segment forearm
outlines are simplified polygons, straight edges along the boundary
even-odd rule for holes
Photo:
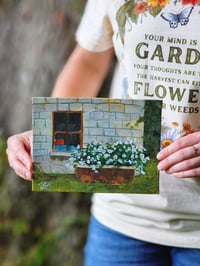
[[[79,46],[77,46],[65,65],[58,78],[52,93],[52,97],[95,97],[98,93],[103,81],[110,66],[111,60],[112,62],[113,51],[111,50],[99,53],[92,53],[83,49]]]

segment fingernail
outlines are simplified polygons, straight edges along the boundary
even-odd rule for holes
[[[158,153],[156,157],[158,161],[159,159],[160,161],[160,155]]]
[[[162,164],[160,162],[157,166],[157,169],[160,171],[164,170],[163,169]]]
[[[162,158],[162,157],[161,153],[158,153],[156,157],[158,159],[156,160],[161,160]]]

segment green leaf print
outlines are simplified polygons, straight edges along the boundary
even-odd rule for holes
[[[118,24],[120,37],[123,44],[124,44],[125,27],[127,19],[127,15],[133,22],[136,22],[137,18],[137,16],[133,11],[135,5],[135,1],[130,1],[121,6],[116,15],[116,20]]]
[[[153,16],[155,17],[161,12],[162,8],[160,5],[157,5],[157,6],[153,8],[151,7],[149,7],[149,13]]]

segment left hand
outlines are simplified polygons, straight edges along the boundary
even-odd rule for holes
[[[183,178],[196,177],[200,177],[200,132],[195,132],[181,138],[177,140],[176,141],[165,148],[158,153],[157,158],[160,161],[158,165],[158,170],[167,172],[167,173],[175,175],[177,177]]]

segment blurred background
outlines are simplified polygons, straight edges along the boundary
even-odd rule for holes
[[[86,0],[0,0],[0,266],[49,266],[53,265],[68,266],[83,265],[83,249],[87,232],[90,208],[90,194],[78,193],[41,193],[31,192],[31,183],[21,180],[8,166],[5,152],[6,148],[6,139],[11,135],[27,130],[31,128],[31,97],[49,96],[57,76],[62,68],[75,44],[74,34],[83,12]],[[107,96],[111,73],[109,74],[102,88],[100,96]]]

